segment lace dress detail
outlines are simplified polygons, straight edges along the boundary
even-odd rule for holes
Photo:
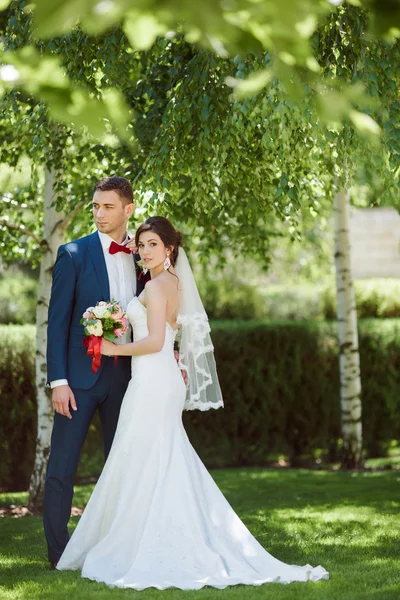
[[[323,567],[287,565],[270,555],[256,540],[235,513],[200,460],[188,439],[181,420],[186,394],[186,388],[174,356],[173,347],[176,332],[167,324],[165,342],[161,352],[132,358],[132,377],[124,397],[114,442],[106,464],[85,510],[57,566],[59,570],[82,569],[82,576],[111,586],[141,590],[151,587],[162,589],[173,587],[184,589],[199,589],[205,586],[220,588],[238,584],[259,585],[270,582],[314,581],[329,578]],[[148,334],[146,308],[135,298],[128,306],[128,315],[137,341]]]

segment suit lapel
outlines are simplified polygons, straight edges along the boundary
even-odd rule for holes
[[[89,236],[89,244],[88,248],[94,267],[103,297],[101,300],[108,301],[110,298],[109,282],[103,249],[99,237],[97,230],[96,232]]]

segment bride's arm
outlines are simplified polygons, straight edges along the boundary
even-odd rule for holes
[[[115,344],[106,340],[102,339],[101,353],[108,356],[140,356],[159,352],[163,347],[165,339],[167,311],[167,299],[163,284],[155,279],[148,282],[145,287],[146,293],[147,323],[149,332],[148,336],[136,342],[125,344]]]

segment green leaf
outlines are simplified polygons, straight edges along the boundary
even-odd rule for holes
[[[354,125],[362,134],[366,134],[370,135],[377,136],[381,135],[382,130],[373,118],[368,115],[352,109],[349,113],[349,116]]]
[[[123,27],[125,33],[132,47],[141,50],[147,50],[152,46],[157,36],[166,33],[167,27],[157,19],[155,15],[151,13],[143,13],[139,11],[129,11],[126,16]]]
[[[248,79],[239,79],[231,77],[226,77],[226,84],[234,89],[234,97],[237,99],[243,99],[254,95],[260,93],[263,88],[268,84],[272,76],[271,72],[267,69],[262,69],[249,75]]]
[[[125,140],[129,140],[130,136],[129,124],[133,121],[133,117],[126,103],[123,95],[118,89],[108,89],[103,91],[103,100],[110,120],[114,125],[120,137]]]
[[[113,333],[109,333],[105,332],[104,334],[103,332],[103,337],[107,340],[111,342],[115,342],[113,341],[117,338],[116,337]]]
[[[77,22],[82,13],[82,4],[80,0],[36,0],[35,5],[35,22],[39,35],[43,37],[49,37],[56,33],[65,33],[77,24]]]
[[[58,58],[43,56],[32,46],[28,46],[17,52],[5,52],[0,55],[1,61],[7,64],[0,69],[0,77],[4,72],[5,66],[12,66],[15,70],[17,79],[13,83],[20,86],[30,94],[43,100],[49,107],[50,112],[56,120],[80,128],[86,126],[93,136],[100,138],[107,133],[105,119],[109,119],[115,126],[121,137],[125,139],[129,137],[128,127],[131,120],[131,116],[121,93],[116,88],[103,91],[103,98],[96,98],[83,89],[79,89],[67,76],[61,66]]]

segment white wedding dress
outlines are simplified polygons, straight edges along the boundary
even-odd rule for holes
[[[190,444],[181,420],[186,392],[184,383],[173,353],[175,331],[167,323],[165,343],[161,352],[132,359],[132,376],[123,401],[114,443],[104,468],[87,506],[57,566],[59,570],[82,569],[82,576],[112,586],[142,590],[149,587],[160,589],[173,587],[193,590],[208,586],[219,588],[237,584],[258,585],[269,582],[288,582],[327,579],[329,574],[321,567],[287,565],[270,555],[251,534],[230,506]],[[146,309],[135,297],[128,307],[128,315],[134,330],[134,338],[138,340],[148,335]]]

